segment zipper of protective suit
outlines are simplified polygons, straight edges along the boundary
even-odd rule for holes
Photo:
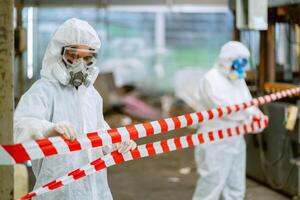
[[[80,127],[82,127],[82,130],[80,131],[84,132],[85,126],[84,120],[82,116],[81,98],[79,94],[79,86],[77,89],[74,87],[73,87],[75,91],[75,93],[78,103],[79,116],[81,116],[80,119]],[[95,194],[96,192],[94,187],[93,186],[93,181],[94,183],[96,182],[95,175],[94,175],[90,177],[90,183],[92,190],[92,196],[93,200],[96,200]],[[93,160],[92,155],[92,149],[87,149],[87,153],[89,161],[92,161]]]

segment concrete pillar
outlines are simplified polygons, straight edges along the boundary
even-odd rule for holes
[[[13,70],[14,48],[14,42],[13,19],[13,12],[14,0],[1,0],[0,3],[0,143],[13,143],[13,78]],[[13,191],[13,180],[14,176],[13,166],[0,166],[0,199],[10,200],[14,198]]]

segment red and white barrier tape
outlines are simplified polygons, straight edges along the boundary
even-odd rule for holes
[[[265,128],[268,124],[268,116],[263,117],[250,123],[234,127],[201,133],[179,137],[146,144],[140,145],[135,149],[123,154],[121,154],[116,151],[97,159],[86,165],[71,172],[64,176],[52,181],[33,191],[21,197],[22,200],[29,199],[51,191],[64,186],[70,184],[96,172],[114,165],[120,164],[128,161],[160,154],[182,149],[196,146],[201,144],[212,143],[226,139],[232,137],[241,136],[242,134],[246,134],[256,132]]]
[[[252,106],[256,106],[271,102],[285,97],[294,95],[300,92],[300,87],[282,91],[256,98],[244,103],[212,109],[205,111],[187,114],[175,117],[149,122],[117,128],[115,128],[105,131],[101,130],[94,132],[87,133],[85,137],[76,140],[72,142],[61,137],[54,137],[36,140],[17,144],[7,145],[0,145],[0,165],[9,165],[17,163],[21,163],[25,161],[48,157],[48,156],[57,155],[88,149],[95,148],[116,143],[130,139],[136,140],[136,139],[166,132],[185,127],[201,123],[218,118],[220,118],[235,112],[239,112]]]

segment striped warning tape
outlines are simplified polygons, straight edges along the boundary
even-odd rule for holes
[[[253,99],[249,101],[238,104],[216,108],[205,111],[187,114],[175,117],[149,122],[117,128],[114,128],[106,131],[100,130],[88,133],[82,138],[80,138],[72,142],[62,137],[54,137],[36,140],[17,144],[7,145],[0,145],[0,165],[9,165],[17,163],[21,163],[25,161],[48,157],[54,155],[59,155],[72,152],[99,147],[112,144],[131,139],[136,140],[136,139],[166,132],[185,127],[201,123],[228,115],[248,108],[252,106],[257,106],[289,96],[292,96],[300,92],[300,87],[282,91],[281,91]]]
[[[71,172],[64,176],[52,181],[33,191],[21,197],[22,200],[29,199],[54,190],[56,189],[72,183],[80,179],[97,172],[108,167],[132,160],[136,160],[142,158],[178,150],[195,146],[203,144],[212,143],[233,137],[241,136],[245,134],[251,133],[263,130],[264,128],[268,126],[268,118],[269,117],[265,116],[261,118],[246,124],[234,127],[222,129],[195,134],[174,138],[146,144],[140,145],[135,149],[123,154],[119,153],[116,151],[95,160],[86,165]]]

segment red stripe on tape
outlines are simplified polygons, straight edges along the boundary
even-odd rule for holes
[[[153,135],[154,133],[154,129],[151,123],[147,122],[145,123],[143,123],[143,125],[146,131],[147,136]]]
[[[192,135],[188,135],[186,139],[187,139],[188,146],[190,147],[194,146],[192,139]]]
[[[70,151],[76,151],[81,150],[81,145],[77,140],[71,141],[65,138],[64,139],[63,137],[64,141],[68,147]]]
[[[147,145],[146,143],[146,147],[148,154],[149,155],[155,155],[156,154],[153,143],[148,143]]]
[[[198,118],[198,122],[202,122],[204,119],[203,114],[200,112],[198,112],[196,113]]]
[[[260,100],[260,98],[257,98],[258,104],[259,105],[263,104],[262,103]]]
[[[98,132],[89,132],[91,133],[87,133],[87,136],[88,138],[91,142],[92,147],[98,147],[103,145],[102,143],[102,139],[99,137]]]
[[[177,149],[182,149],[182,147],[181,143],[180,138],[175,138],[174,141],[174,143]]]
[[[264,123],[265,127],[268,127],[269,123],[270,122],[266,119],[265,118]]]
[[[164,141],[160,141],[161,147],[162,145],[163,152],[169,152],[170,150],[168,144],[166,140],[162,140]]]
[[[248,134],[248,130],[247,125],[243,125],[244,134],[248,135],[246,134]]]
[[[2,146],[11,156],[15,161],[15,162],[20,163],[25,161],[30,160],[30,158],[28,154],[22,144],[17,144],[13,145],[2,145]]]
[[[141,155],[138,148],[135,149],[130,151],[131,154],[134,160],[135,159],[141,158]]]
[[[36,196],[36,193],[34,192],[30,193],[29,193],[19,199],[23,200],[30,199]]]
[[[111,153],[112,156],[116,164],[117,164],[121,163],[125,161],[122,154],[117,151],[115,151]]]
[[[58,153],[54,146],[53,145],[50,140],[46,139],[40,139],[35,141],[39,146],[45,156],[47,156],[54,155]]]
[[[223,139],[224,138],[223,133],[223,131],[222,130],[218,130],[218,135],[220,139]]]
[[[198,136],[198,140],[200,144],[206,143],[205,142],[203,135],[204,134],[199,134]]]
[[[208,133],[209,139],[210,141],[214,141],[215,140],[214,137],[213,132],[211,131],[209,132]]]
[[[176,129],[180,128],[181,127],[181,123],[178,117],[173,117],[172,120]]]
[[[133,139],[134,140],[139,138],[138,132],[135,126],[136,125],[129,125],[127,126],[126,127],[127,130],[130,134],[130,139]]]
[[[217,108],[218,113],[218,117],[221,118],[223,116],[223,112],[221,108],[219,108],[221,107]]]
[[[240,131],[239,127],[236,127],[235,130],[237,135],[240,135]]]
[[[228,114],[232,113],[232,111],[231,106],[227,106],[226,109]]]
[[[274,102],[273,95],[268,95],[272,102],[273,100]]]
[[[114,129],[107,130],[107,133],[111,136],[112,140],[112,143],[117,143],[121,142],[121,136],[117,129],[116,128],[112,128]]]
[[[62,181],[57,181],[55,180],[43,186],[44,188],[48,187],[49,190],[54,190],[55,189],[63,186]]]
[[[240,106],[236,104],[235,106],[235,110],[236,112],[240,110]]]
[[[104,161],[100,158],[97,159],[92,162],[91,161],[91,165],[93,165],[96,171],[102,170],[103,169],[107,167]]]
[[[167,132],[168,130],[168,125],[165,120],[161,119],[163,120],[159,120],[158,123],[159,123],[161,128],[161,132]]]
[[[193,124],[193,120],[191,116],[189,115],[191,114],[185,114],[184,116],[187,122],[187,125],[189,125]]]
[[[227,131],[228,136],[231,137],[232,136],[232,132],[231,128],[228,128]]]
[[[207,110],[206,112],[208,113],[209,119],[209,120],[213,119],[214,115],[212,111],[213,110]]]
[[[86,174],[84,170],[78,169],[76,170],[75,170],[68,174],[68,176],[72,176],[74,180],[75,179],[76,180],[81,178],[85,176],[86,176]]]
[[[261,129],[261,120],[259,120],[257,121],[259,129]]]

